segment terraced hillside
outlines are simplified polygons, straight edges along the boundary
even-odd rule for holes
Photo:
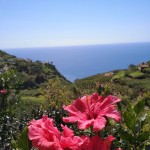
[[[120,70],[116,70],[114,71],[101,74],[99,74],[81,79],[75,81],[75,85],[80,89],[82,93],[91,93],[95,91],[99,86],[101,84],[102,86],[109,87],[110,91],[114,94],[124,99],[128,99],[133,100],[142,97],[144,97],[150,93],[150,61],[144,63],[142,63],[137,66],[133,65],[133,64],[128,67],[128,69]],[[150,107],[150,99],[148,99],[147,102]],[[142,69],[142,65],[144,66],[145,64],[145,68],[143,67]]]

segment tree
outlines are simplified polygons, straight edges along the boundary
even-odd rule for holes
[[[139,70],[138,69],[138,67],[133,64],[130,64],[129,67],[129,69],[131,72]]]
[[[50,106],[58,108],[62,107],[63,104],[68,104],[70,99],[69,100],[70,94],[70,93],[68,89],[67,90],[67,86],[65,86],[60,78],[56,76],[55,78],[49,80],[45,87],[42,89],[43,95],[47,100],[47,102],[48,102]]]

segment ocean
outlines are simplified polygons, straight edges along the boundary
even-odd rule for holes
[[[93,75],[119,69],[126,69],[131,64],[137,65],[140,63],[150,60],[150,42],[148,43],[137,43],[115,44],[94,45],[78,46],[72,46],[54,47],[26,48],[4,49],[4,51],[8,53],[16,56],[20,58],[30,59],[34,61],[39,60],[43,62],[53,62],[53,63],[61,74],[65,76],[68,80],[73,81],[76,79],[79,79]]]

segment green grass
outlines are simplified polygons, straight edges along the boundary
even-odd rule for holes
[[[39,108],[46,109],[47,108],[46,101],[46,100],[41,97],[26,96],[21,96],[20,101],[20,103],[18,105],[18,112],[21,112],[17,115],[20,116],[22,112],[31,112],[32,110],[41,107]]]
[[[45,103],[46,101],[46,99],[42,96],[37,97],[29,96],[21,96],[21,99],[22,103],[27,104],[28,103],[29,104],[30,103],[32,105],[40,105]]]
[[[125,72],[126,71],[122,70],[118,72],[113,76],[113,79],[116,79],[124,77],[125,73]]]
[[[41,103],[45,101],[45,98],[42,96],[37,97],[29,96],[21,96],[21,99],[24,101],[32,101],[36,102]]]
[[[140,77],[144,75],[142,72],[138,71],[134,72],[128,75],[134,78],[136,78]]]

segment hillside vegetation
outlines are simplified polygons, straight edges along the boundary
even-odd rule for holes
[[[37,61],[33,62],[32,60],[28,59],[16,58],[18,57],[5,53],[4,51],[0,50],[0,72],[3,72],[9,69],[14,70],[18,73],[21,78],[23,82],[23,84],[22,88],[24,89],[39,88],[40,86],[48,81],[48,79],[51,79],[57,76],[58,77],[65,83],[69,83],[69,81],[58,71],[52,61],[50,64],[49,62],[45,62]]]
[[[81,89],[81,93],[89,93],[89,94],[95,91],[100,85],[109,87],[109,90],[114,94],[125,100],[128,99],[132,101],[133,101],[138,98],[144,97],[149,97],[146,95],[150,95],[150,66],[150,61],[146,62],[141,64],[145,65],[146,63],[147,67],[141,69],[140,65],[136,66],[132,64],[130,65],[129,65],[128,69],[121,70],[117,70],[110,72],[87,77],[82,79],[79,79],[75,81],[75,85],[80,89]],[[148,98],[146,100],[147,105],[150,106],[150,99]]]
[[[8,54],[0,49],[0,73],[3,73],[8,71],[12,72],[11,71],[15,72],[15,74],[20,81],[21,85],[19,90],[20,90],[21,99],[26,102],[31,103],[31,101],[38,104],[39,102],[40,104],[43,103],[45,101],[47,96],[45,95],[44,90],[49,82],[50,79],[52,83],[54,83],[48,88],[53,88],[52,85],[55,84],[60,87],[56,87],[54,88],[66,89],[67,91],[71,91],[70,88],[72,88],[72,83],[65,78],[57,69],[53,63],[54,62],[45,62],[37,61],[33,62],[32,60],[28,59],[16,58],[18,57]],[[55,82],[59,82],[60,83],[55,83]],[[67,87],[67,89],[65,88],[63,87]],[[69,94],[72,95],[72,94],[73,93]],[[67,99],[69,99],[68,96]]]
[[[42,96],[44,91],[43,89],[48,86],[48,82],[51,82],[51,86],[49,83],[49,88],[55,85],[55,86],[60,87],[68,87],[63,89],[65,89],[71,93],[72,97],[77,96],[81,96],[85,94],[90,94],[96,91],[100,85],[109,87],[110,91],[121,98],[125,99],[129,99],[133,101],[140,97],[147,97],[147,95],[150,95],[150,61],[142,63],[137,66],[133,65],[134,64],[129,65],[128,69],[120,70],[115,70],[110,72],[99,74],[81,79],[75,80],[74,84],[69,81],[58,71],[53,63],[37,61],[33,62],[34,61],[27,59],[27,60],[20,58],[15,57],[17,56],[10,55],[0,50],[0,73],[4,72],[9,69],[15,70],[18,76],[22,82],[22,89],[21,91],[22,95],[22,99],[27,100],[33,100],[39,98],[39,101],[46,98]],[[146,100],[149,107],[150,100]],[[59,83],[53,83],[55,82],[61,82]],[[55,80],[56,76],[58,79]]]

